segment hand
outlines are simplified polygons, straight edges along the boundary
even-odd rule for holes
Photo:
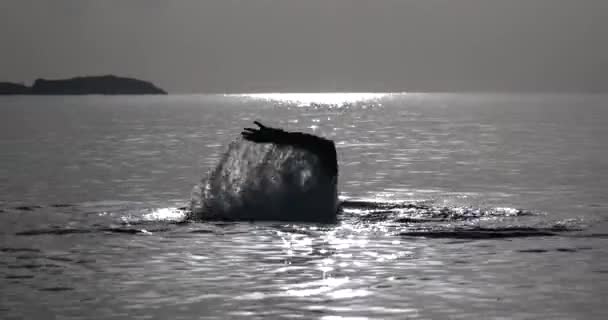
[[[244,132],[240,132],[244,139],[255,142],[273,142],[277,139],[277,135],[285,132],[283,130],[264,126],[264,125],[257,121],[253,121],[260,129],[250,128],[244,128]]]

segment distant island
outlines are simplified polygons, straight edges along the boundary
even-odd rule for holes
[[[0,95],[90,95],[94,94],[107,95],[129,95],[152,94],[167,94],[167,92],[157,87],[153,83],[131,78],[119,77],[112,75],[106,75],[104,76],[89,76],[55,80],[37,79],[31,87],[22,84],[7,82],[0,82]]]

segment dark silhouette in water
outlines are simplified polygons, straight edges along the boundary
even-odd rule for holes
[[[77,77],[69,79],[52,80],[38,79],[34,82],[33,86],[29,87],[23,85],[11,83],[0,83],[0,94],[9,95],[77,95],[100,94],[107,95],[138,94],[166,94],[166,92],[149,82],[136,79],[120,77],[109,75],[97,76]]]
[[[265,126],[256,121],[257,129],[245,128],[241,134],[242,138],[232,142],[218,164],[202,182],[194,187],[191,200],[191,212],[189,218],[199,220],[262,220],[318,222],[335,222],[338,210],[337,185],[338,172],[337,155],[334,143],[330,140],[313,135],[299,132],[289,132],[284,130]]]
[[[253,121],[260,129],[245,128],[241,135],[247,140],[259,143],[272,143],[278,145],[287,145],[307,150],[318,156],[321,160],[321,162],[328,175],[337,177],[338,173],[337,154],[334,142],[314,135],[300,132],[290,132],[280,129],[265,126],[257,121]]]

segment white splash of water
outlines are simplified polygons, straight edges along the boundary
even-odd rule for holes
[[[209,218],[265,220],[298,220],[302,221],[321,220],[327,216],[335,215],[338,203],[336,177],[330,177],[325,173],[320,159],[313,153],[289,146],[278,146],[271,144],[258,144],[239,139],[231,143],[228,150],[206,180],[193,188],[191,205],[193,213],[198,217],[205,219]]]

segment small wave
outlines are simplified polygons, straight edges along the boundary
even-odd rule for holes
[[[32,275],[7,275],[6,274],[5,279],[12,280],[20,280],[31,279],[35,277]]]
[[[573,235],[573,237],[593,238],[606,239],[608,239],[608,233],[591,233],[587,234],[583,234]]]
[[[574,247],[572,248],[560,248],[548,249],[538,248],[526,249],[516,250],[517,252],[524,253],[546,253],[554,251],[554,252],[571,253],[575,253],[581,251],[585,251],[593,249],[590,247]]]
[[[7,210],[11,211],[15,211],[28,212],[46,208],[65,208],[77,206],[73,204],[61,203],[57,203],[59,204],[41,205],[35,205],[23,204],[15,206],[9,207],[7,207],[0,209],[0,213],[5,212]]]
[[[83,233],[91,233],[92,230],[81,229],[63,228],[53,228],[49,229],[39,229],[23,231],[15,233],[15,235],[20,236],[26,236],[47,235],[63,235]]]
[[[344,213],[354,215],[363,221],[371,222],[386,221],[390,221],[400,223],[424,223],[431,222],[462,221],[475,219],[505,217],[511,217],[532,216],[537,214],[533,212],[521,209],[501,207],[495,208],[450,207],[440,206],[433,206],[427,202],[381,201],[359,200],[344,200],[342,203],[342,209]]]
[[[59,204],[52,204],[49,206],[56,208],[63,208],[76,206],[73,204],[61,203]]]
[[[23,205],[25,206],[18,206],[13,208],[13,209],[21,211],[33,211],[37,209],[41,209],[43,207],[41,206],[35,205],[27,206]]]
[[[4,248],[0,248],[0,252],[11,253],[37,253],[42,252],[38,249],[28,248],[14,248],[6,247]]]
[[[580,221],[573,220],[554,222],[528,218],[541,217],[542,213],[521,209],[505,207],[484,208],[435,206],[430,201],[391,201],[360,199],[344,199],[342,203],[343,215],[342,219],[359,226],[365,225],[386,227],[387,231],[399,236],[410,237],[455,239],[473,240],[478,239],[496,239],[526,237],[564,236],[564,233],[582,230]]]
[[[52,235],[69,235],[76,234],[99,233],[99,232],[106,233],[133,234],[151,234],[155,232],[160,232],[169,231],[170,228],[141,229],[136,228],[120,227],[111,227],[89,228],[81,228],[83,229],[74,228],[54,227],[56,228],[38,229],[23,231],[15,233],[15,235],[20,236],[29,236]]]
[[[62,291],[69,291],[74,290],[73,288],[69,287],[51,287],[47,288],[41,288],[38,290],[43,291],[59,292]]]
[[[399,234],[400,236],[413,237],[436,238],[463,239],[493,239],[510,238],[533,237],[538,237],[557,236],[561,232],[579,230],[577,229],[566,229],[562,227],[537,228],[531,227],[498,227],[494,228],[480,227],[473,227],[471,228],[457,228],[450,230],[435,230],[407,231]]]

